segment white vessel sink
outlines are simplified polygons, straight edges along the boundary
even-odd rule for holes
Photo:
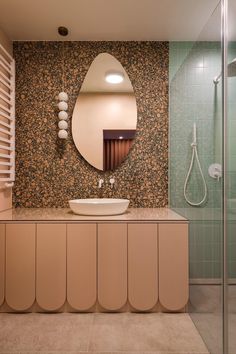
[[[86,215],[95,215],[99,216],[108,215],[116,215],[125,213],[129,205],[129,200],[125,199],[100,198],[93,198],[89,199],[80,199],[70,200],[69,203],[71,209],[75,214]]]

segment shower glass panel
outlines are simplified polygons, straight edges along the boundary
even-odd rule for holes
[[[223,242],[223,201],[222,164],[222,132],[222,79],[216,84],[213,79],[222,72],[221,17],[221,8],[219,4],[206,24],[195,42],[170,42],[170,106],[170,134],[169,179],[170,183],[169,202],[170,206],[190,221],[189,234],[190,297],[189,310],[192,319],[208,348],[211,354],[223,354],[222,277],[223,262],[222,258]]]
[[[228,328],[229,350],[229,354],[236,354],[236,274],[236,60],[236,8],[236,4],[235,0],[228,0],[228,51],[227,60],[228,66],[227,89],[226,103],[227,113],[226,138],[226,194],[227,222],[226,226],[227,234],[227,261],[228,283]]]

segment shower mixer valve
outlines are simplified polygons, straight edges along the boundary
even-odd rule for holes
[[[219,181],[222,176],[222,166],[220,164],[216,163],[212,164],[211,164],[208,169],[208,172],[210,176],[211,177],[218,180]]]

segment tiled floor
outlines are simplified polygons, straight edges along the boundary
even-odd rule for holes
[[[89,354],[87,353],[100,354],[110,354],[122,352],[122,354],[204,354],[208,353],[207,349],[202,340],[188,314],[133,314],[129,313],[115,314],[72,314],[68,313],[58,314],[37,314],[0,314],[0,353],[27,353],[54,354],[59,352],[61,354],[70,353]]]
[[[190,297],[191,301],[189,308],[191,317],[199,332],[203,337],[211,354],[222,354],[223,327],[222,308],[222,290],[220,285],[192,285],[190,288]],[[236,285],[230,285],[228,289],[228,322],[229,344],[229,354],[236,354],[236,335],[235,337],[236,329]]]

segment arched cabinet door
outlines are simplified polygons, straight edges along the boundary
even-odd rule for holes
[[[97,275],[97,269],[96,265],[97,259],[96,224],[68,224],[67,227],[67,301],[72,308],[79,311],[85,311],[90,309],[96,303],[97,293],[97,283],[96,279]]]
[[[158,298],[158,245],[157,224],[130,224],[128,227],[128,296],[129,302],[134,309],[141,311],[146,311],[152,309],[157,304]]]
[[[36,269],[36,299],[38,304],[43,310],[50,311],[55,311],[62,307],[66,299],[66,224],[37,224],[37,249],[36,254],[37,258]]]
[[[189,292],[188,255],[188,223],[168,223],[166,224],[159,224],[159,297],[161,305],[168,310],[173,311],[181,310],[188,303]]]
[[[24,311],[30,308],[33,304],[35,300],[35,228],[35,224],[7,224],[6,227],[6,302],[13,310],[20,311]]]
[[[5,285],[5,224],[0,224],[0,307],[4,301]]]
[[[127,224],[99,224],[98,227],[98,302],[105,310],[114,311],[121,309],[127,302]]]

